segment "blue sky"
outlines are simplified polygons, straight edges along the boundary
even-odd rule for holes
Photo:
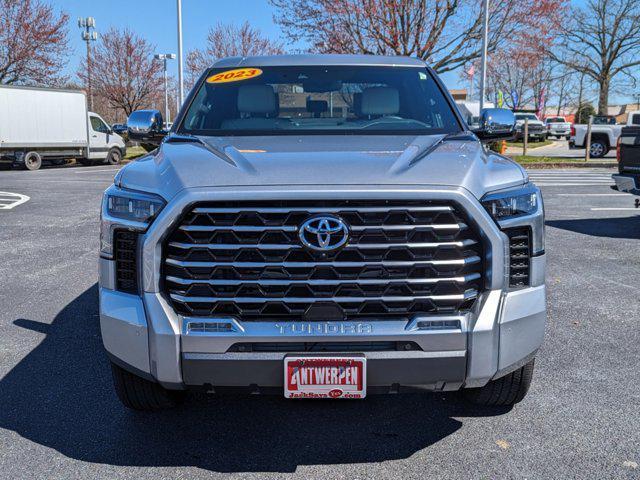
[[[128,27],[155,44],[158,52],[173,53],[177,52],[176,19],[176,0],[117,0],[101,1],[75,0],[47,0],[57,8],[71,15],[69,30],[72,50],[66,72],[73,77],[86,48],[80,37],[80,30],[77,26],[77,17],[93,16],[96,20],[97,32],[102,32],[113,26],[121,28]],[[183,30],[184,56],[190,50],[204,45],[209,28],[219,22],[226,23],[241,23],[245,20],[271,38],[282,39],[281,31],[272,18],[273,10],[266,0],[183,0]],[[443,75],[443,79],[449,88],[464,88],[459,79],[459,74],[455,72]],[[177,61],[169,62],[169,73],[177,78]],[[584,4],[587,0],[574,0],[573,4]]]
[[[74,74],[86,48],[77,25],[77,17],[93,16],[96,20],[96,28],[98,32],[105,31],[114,26],[119,28],[128,27],[156,45],[158,52],[169,53],[177,53],[176,12],[176,0],[116,0],[100,1],[74,0],[48,0],[57,8],[66,12],[71,18],[69,29],[72,51],[67,68],[69,74]],[[280,28],[272,21],[272,9],[266,0],[183,0],[183,49],[185,57],[189,50],[204,45],[209,28],[219,22],[226,23],[232,22],[239,23],[247,21],[271,38],[281,38]],[[177,76],[177,60],[170,63],[170,74]]]

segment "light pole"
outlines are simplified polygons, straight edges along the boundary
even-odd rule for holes
[[[489,0],[484,0],[483,5],[483,27],[482,46],[481,69],[480,89],[479,108],[480,112],[484,107],[484,102],[486,91],[487,61],[488,39],[488,30],[489,8]]]
[[[90,42],[97,40],[98,35],[95,29],[95,21],[94,17],[78,18],[78,26],[84,30],[81,33],[81,38],[86,42],[87,72],[87,88],[89,96],[89,106],[90,110],[93,110],[93,95],[91,81],[91,61]]]
[[[170,115],[168,101],[168,92],[167,69],[167,60],[173,59],[177,58],[175,54],[170,53],[168,54],[156,54],[154,59],[163,60],[164,78],[165,102],[164,101],[165,111],[165,122],[168,124],[170,121]]]
[[[182,38],[182,4],[181,0],[177,0],[177,23],[178,45],[178,71],[179,93],[178,97],[179,99],[179,105],[182,106],[184,98],[183,68],[183,61]]]

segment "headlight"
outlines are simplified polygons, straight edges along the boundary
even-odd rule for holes
[[[119,228],[136,231],[145,231],[152,221],[164,207],[166,203],[161,197],[147,193],[125,190],[113,185],[104,192],[101,215],[101,254],[109,256],[113,255],[113,230]]]
[[[486,195],[480,202],[496,221],[522,216],[531,215],[537,211],[540,200],[541,202],[538,189],[534,186],[529,184],[522,188],[506,190]]]

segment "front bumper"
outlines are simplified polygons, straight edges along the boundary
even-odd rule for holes
[[[570,129],[568,128],[551,128],[548,130],[548,134],[554,136],[566,136],[570,135]]]
[[[228,352],[235,343],[266,342],[310,342],[397,341],[415,342],[422,350],[385,352],[367,352],[368,372],[367,384],[373,390],[392,391],[400,386],[436,390],[454,390],[463,386],[474,387],[481,386],[520,367],[535,355],[543,340],[546,316],[545,285],[534,287],[506,293],[498,290],[485,292],[474,312],[458,317],[428,317],[428,321],[457,321],[456,328],[438,329],[420,329],[419,318],[412,321],[330,322],[297,323],[281,325],[275,322],[247,322],[241,324],[229,318],[191,319],[176,315],[161,294],[146,293],[141,297],[100,287],[100,319],[104,345],[112,358],[134,373],[156,380],[168,388],[181,389],[191,386],[206,387],[244,387],[256,390],[283,387],[283,352]],[[215,324],[208,332],[194,331],[188,326],[193,322]],[[534,258],[533,270],[543,270],[545,259],[544,255]]]
[[[508,239],[475,198],[463,189],[439,187],[390,193],[381,188],[370,194],[384,197],[392,194],[409,198],[437,198],[457,201],[467,212],[484,238],[487,258],[486,289],[477,300],[472,311],[460,316],[431,316],[409,320],[374,320],[363,322],[240,322],[230,318],[187,318],[176,313],[167,301],[161,289],[160,266],[162,259],[161,247],[164,237],[188,205],[217,196],[227,199],[244,198],[273,199],[275,194],[267,189],[247,192],[205,189],[184,192],[171,201],[141,238],[139,248],[142,294],[134,295],[115,291],[114,261],[100,258],[100,318],[103,342],[112,360],[136,374],[157,381],[166,388],[179,389],[194,387],[217,390],[227,387],[244,387],[254,391],[282,388],[284,375],[282,365],[285,353],[228,351],[235,343],[352,342],[414,342],[420,348],[409,351],[364,352],[368,360],[367,383],[369,391],[393,391],[401,387],[416,387],[433,390],[454,390],[463,387],[479,387],[518,368],[531,359],[541,345],[544,334],[546,311],[544,278],[545,254],[531,258],[531,287],[512,291],[507,288]],[[363,191],[327,191],[319,187],[285,193],[293,198],[318,198],[323,195],[337,198],[362,197]],[[541,209],[534,220],[542,222]]]

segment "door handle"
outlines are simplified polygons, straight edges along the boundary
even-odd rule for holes
[[[92,138],[97,138],[97,135],[93,134],[95,135],[92,135]]]

